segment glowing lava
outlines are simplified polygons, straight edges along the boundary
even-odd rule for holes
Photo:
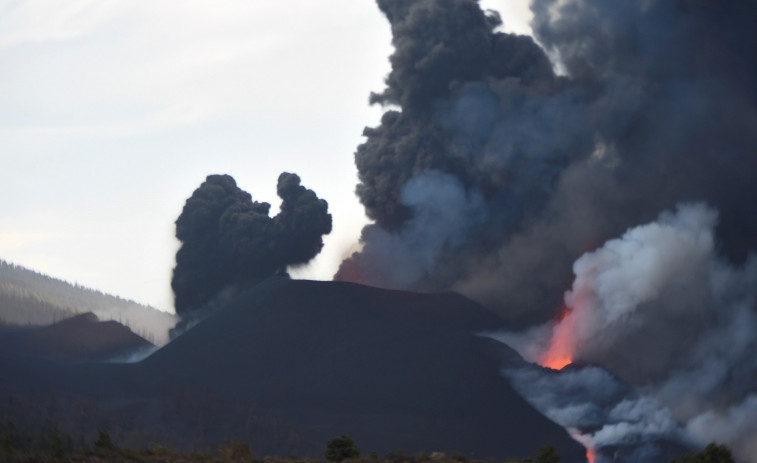
[[[572,363],[575,351],[576,316],[575,311],[565,306],[558,316],[549,347],[540,359],[539,364],[550,369],[559,370]]]
[[[594,463],[595,461],[596,455],[595,451],[589,448],[587,448],[586,456],[588,463]]]

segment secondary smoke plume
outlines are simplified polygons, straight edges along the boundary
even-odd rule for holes
[[[742,0],[715,2],[700,0],[532,0],[534,39],[497,32],[498,14],[482,11],[475,0],[377,0],[392,27],[394,51],[386,89],[370,98],[388,109],[378,127],[364,129],[366,140],[354,154],[359,176],[357,194],[373,223],[362,230],[362,249],[343,262],[335,278],[394,288],[421,290],[457,290],[490,307],[522,331],[510,341],[521,341],[525,356],[562,365],[574,360],[599,364],[642,390],[642,397],[627,404],[664,404],[678,436],[699,443],[717,439],[731,444],[743,461],[754,461],[754,416],[757,364],[746,353],[755,351],[757,266],[757,95],[757,2]],[[623,409],[641,416],[638,429],[657,429],[645,419],[654,407],[635,405]],[[615,437],[634,420],[609,420]],[[566,314],[553,332],[554,321],[563,310]],[[599,430],[583,429],[581,436],[596,435]]]
[[[323,246],[322,236],[332,230],[332,220],[326,201],[318,198],[314,192],[300,185],[300,179],[296,174],[282,173],[278,178],[277,192],[282,201],[279,214],[269,218],[270,203],[253,201],[250,194],[238,188],[233,178],[228,175],[210,175],[187,201],[176,223],[176,236],[183,244],[177,253],[172,282],[175,298],[175,307],[178,314],[184,316],[200,309],[225,290],[242,286],[276,274],[283,274],[288,266],[306,263],[320,252]]]

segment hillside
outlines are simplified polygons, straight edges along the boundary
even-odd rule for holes
[[[0,260],[0,324],[41,326],[48,325],[75,315],[89,312],[95,314],[101,320],[113,320],[122,323],[144,338],[155,344],[162,345],[168,342],[168,330],[175,325],[177,319],[174,315],[131,301],[56,279],[10,263]]]

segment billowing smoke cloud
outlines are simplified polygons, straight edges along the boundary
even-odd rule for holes
[[[363,250],[344,262],[335,278],[419,290],[455,289],[487,305],[511,321],[524,326],[550,320],[560,308],[563,293],[571,284],[571,264],[582,254],[682,201],[705,201],[720,211],[717,242],[728,258],[740,263],[757,244],[757,215],[754,204],[757,168],[757,86],[757,34],[752,26],[757,18],[757,4],[748,1],[710,2],[696,0],[607,2],[602,0],[537,0],[532,3],[534,32],[542,48],[530,38],[497,32],[498,15],[483,12],[475,0],[378,0],[379,7],[391,23],[395,50],[386,89],[371,100],[389,107],[378,127],[366,129],[355,156],[360,181],[356,192],[374,223],[363,232]],[[432,216],[448,196],[453,179],[460,190],[456,196],[474,202],[456,221],[444,220],[453,230],[428,229],[434,236],[424,241],[417,230],[418,216]],[[431,260],[401,279],[393,273],[405,262],[408,247]],[[439,200],[412,204],[405,190],[420,181],[430,197],[438,194]],[[548,56],[554,58],[565,76],[555,74]]]
[[[277,192],[282,201],[279,214],[269,218],[270,203],[253,201],[250,194],[238,188],[233,178],[227,175],[210,175],[187,201],[176,223],[176,236],[183,244],[177,253],[172,282],[177,313],[183,316],[198,310],[226,291],[277,274],[284,274],[288,266],[306,263],[320,252],[323,246],[322,236],[332,230],[332,220],[326,201],[318,198],[314,192],[300,185],[300,179],[296,174],[282,173],[278,178]]]
[[[574,263],[575,280],[565,299],[566,306],[572,309],[555,329],[555,336],[570,345],[562,346],[573,352],[574,359],[610,364],[622,377],[636,383],[660,377],[680,362],[681,356],[690,351],[705,329],[711,328],[718,320],[713,305],[725,305],[713,298],[724,295],[715,294],[710,282],[718,279],[715,257],[713,232],[717,214],[701,205],[680,206],[676,214],[665,213],[655,222],[630,229],[621,238],[608,241],[598,250],[586,254]],[[633,361],[638,355],[644,362]]]
[[[603,365],[644,393],[641,398],[624,398],[625,408],[634,411],[636,418],[623,412],[621,422],[616,422],[618,405],[608,406],[596,392],[611,389],[606,380],[587,378],[575,400],[561,383],[588,376],[590,369],[555,373],[557,379],[547,382],[541,370],[508,372],[534,404],[558,422],[580,430],[585,441],[598,448],[613,444],[610,434],[619,442],[656,442],[661,437],[700,444],[715,440],[729,445],[742,461],[755,462],[757,435],[757,305],[757,256],[752,254],[742,266],[735,267],[718,254],[715,242],[716,211],[701,204],[682,204],[673,212],[665,212],[654,222],[632,228],[619,238],[610,240],[597,250],[584,255],[574,263],[575,282],[564,298],[568,314],[550,330],[534,330],[526,336],[503,336],[501,340],[511,342],[533,361],[538,361],[547,347],[538,341],[528,347],[527,339],[546,335],[577,362]],[[593,430],[581,422],[597,415],[597,410],[602,410],[601,430]]]

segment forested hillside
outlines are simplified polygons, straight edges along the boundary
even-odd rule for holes
[[[99,319],[119,321],[144,338],[158,345],[165,344],[168,340],[168,330],[177,322],[175,315],[160,311],[154,308],[57,279],[41,274],[17,265],[0,260],[0,324],[13,325],[47,325],[82,313],[91,312],[97,315]]]

